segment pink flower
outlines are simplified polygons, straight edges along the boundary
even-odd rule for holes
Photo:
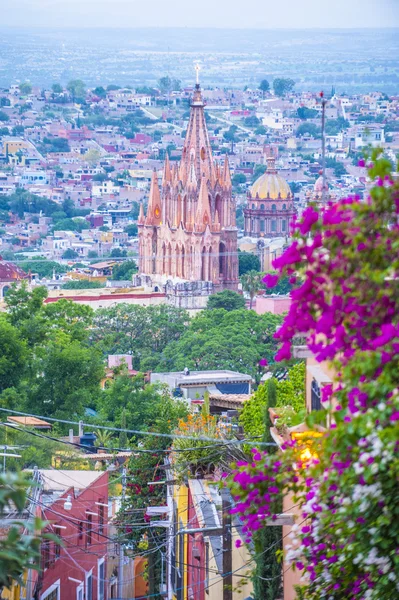
[[[264,367],[268,365],[268,361],[264,358],[262,358],[259,362],[259,366]]]
[[[239,539],[238,538],[235,542],[235,546],[236,548],[240,548],[242,544],[241,540]]]
[[[364,159],[360,159],[358,162],[358,166],[364,168],[365,166],[365,161]]]
[[[279,280],[279,276],[277,275],[273,275],[269,273],[263,278],[263,281],[269,289],[270,288],[275,287]]]
[[[397,411],[393,413],[390,417],[390,421],[395,422],[399,420],[399,411]]]
[[[275,357],[276,362],[279,362],[285,360],[290,360],[291,358],[291,346],[290,342],[286,341],[287,342],[284,342],[282,346],[277,353]]]

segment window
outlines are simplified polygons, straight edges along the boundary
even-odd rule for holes
[[[79,585],[76,591],[76,600],[84,600],[84,594],[83,583]]]
[[[286,204],[283,204],[282,206],[282,210],[286,210]]]
[[[82,539],[83,541],[83,523],[84,522],[80,521],[78,527],[78,541],[79,543]]]
[[[265,232],[265,222],[262,218],[262,220],[260,220],[260,230],[261,232]]]
[[[282,231],[286,231],[286,221],[284,218],[281,223],[282,229]]]
[[[274,218],[271,223],[271,230],[272,232],[276,232],[277,230],[276,220]]]
[[[54,559],[56,560],[60,558],[61,546],[60,544],[55,542],[54,545]],[[57,531],[59,537],[60,537],[60,533]]]
[[[98,562],[98,600],[104,600],[105,596],[105,564],[104,559],[100,559],[102,560]]]
[[[264,210],[265,209],[265,205],[263,204],[261,204],[260,207],[261,210]]]
[[[87,577],[86,580],[86,600],[93,600],[93,577],[91,572]]]
[[[60,600],[60,582],[59,579],[56,583],[51,586],[40,596],[40,600]]]
[[[276,206],[274,203],[272,206],[272,211],[276,211]]]
[[[252,208],[254,211],[255,207],[255,204],[252,204]]]
[[[86,545],[89,546],[92,544],[92,515],[86,515],[87,519],[86,526]]]
[[[98,520],[99,518],[98,527],[98,531],[99,537],[104,531],[104,507],[100,505],[98,508]]]
[[[321,393],[319,385],[315,379],[312,380],[311,389],[311,410],[320,410],[322,409],[321,398]]]
[[[45,569],[49,568],[50,564],[50,541],[44,541],[43,546],[43,568]]]

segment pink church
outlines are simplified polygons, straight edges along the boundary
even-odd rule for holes
[[[146,217],[142,205],[139,217],[139,271],[141,278],[152,285],[182,288],[183,282],[188,290],[196,290],[202,295],[216,292],[226,288],[236,290],[238,286],[238,265],[236,215],[228,160],[226,155],[223,166],[218,166],[213,157],[204,112],[204,103],[199,84],[197,84],[193,95],[187,132],[180,163],[172,166],[167,156],[160,188],[155,170],[152,179],[148,207]]]

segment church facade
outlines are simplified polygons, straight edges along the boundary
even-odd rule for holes
[[[161,186],[154,170],[152,177],[148,206],[146,216],[141,205],[138,223],[139,233],[139,278],[148,285],[164,286],[167,292],[175,289],[181,297],[186,293],[205,295],[225,289],[238,290],[238,267],[236,213],[227,155],[222,166],[213,159],[204,112],[204,103],[198,82],[192,99],[188,126],[180,163],[171,163],[166,156]]]

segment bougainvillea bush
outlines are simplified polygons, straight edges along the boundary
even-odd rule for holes
[[[272,455],[256,449],[251,462],[238,464],[230,483],[236,502],[235,511],[241,519],[249,543],[254,532],[263,527],[265,519],[272,517],[273,500],[281,493],[293,491],[302,513],[293,529],[286,560],[302,573],[298,597],[314,600],[324,599],[391,600],[399,597],[399,223],[399,184],[392,176],[390,163],[383,158],[380,151],[375,151],[366,161],[372,187],[363,200],[355,196],[331,203],[320,209],[310,205],[293,227],[293,243],[273,264],[282,276],[289,276],[293,284],[299,276],[304,282],[292,291],[292,306],[282,326],[276,335],[282,343],[277,358],[282,360],[291,358],[294,336],[306,337],[308,346],[318,361],[330,363],[336,375],[333,384],[323,388],[324,417],[330,424],[322,438],[312,436],[312,424],[317,420],[314,411],[308,418],[308,440],[287,440],[279,453]],[[271,277],[267,283],[275,286],[275,278]]]

